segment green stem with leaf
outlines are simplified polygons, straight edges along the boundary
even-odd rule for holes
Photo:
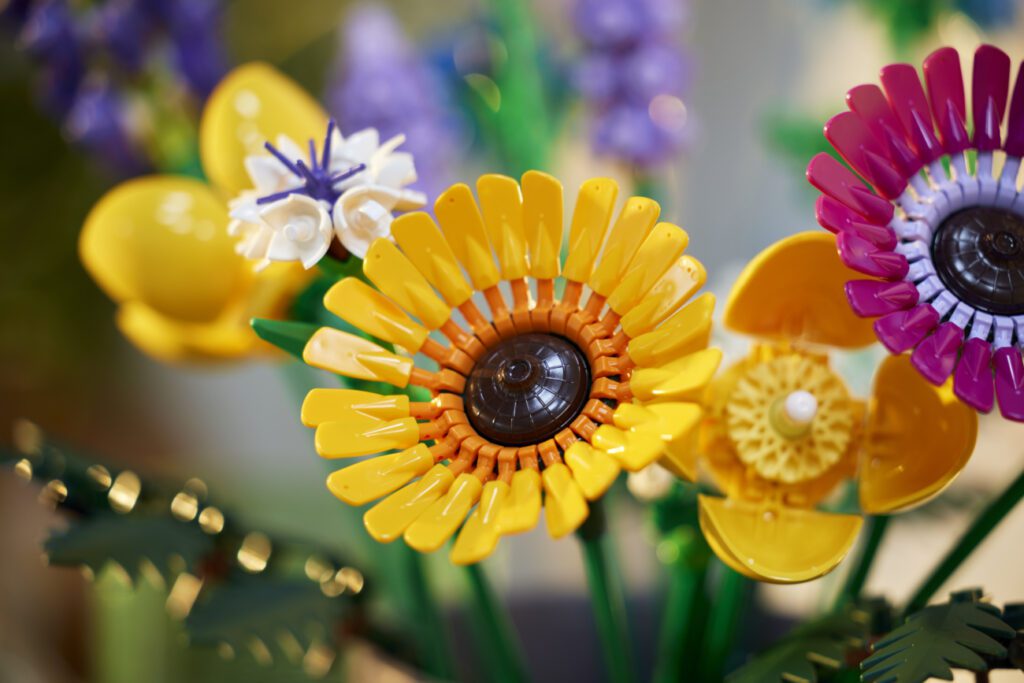
[[[590,515],[576,533],[581,544],[593,610],[610,680],[614,683],[632,683],[637,680],[628,625],[628,619],[621,580],[615,560],[610,536],[607,532],[603,506],[599,500],[591,503]]]
[[[499,683],[525,683],[529,678],[513,628],[488,581],[486,575],[478,564],[465,566],[465,573],[471,589],[469,608],[475,631],[478,635],[476,639],[484,651],[489,674]]]
[[[911,614],[923,608],[939,589],[988,535],[1014,508],[1024,495],[1024,471],[1022,471],[1002,493],[982,510],[946,555],[930,573],[915,592],[905,608],[904,614]]]

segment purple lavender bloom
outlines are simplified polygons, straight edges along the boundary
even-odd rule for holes
[[[348,135],[365,128],[377,128],[383,140],[402,133],[406,136],[405,150],[414,156],[419,179],[413,187],[433,197],[449,184],[453,168],[464,146],[459,116],[453,105],[446,85],[439,73],[417,54],[390,12],[378,6],[360,6],[350,14],[343,34],[334,74],[328,89],[327,99],[330,110],[335,114],[344,134]]]
[[[227,71],[228,62],[221,35],[221,4],[215,0],[178,0],[170,4],[174,9],[169,12],[169,31],[179,71],[193,92],[203,100],[207,97]]]
[[[147,165],[132,140],[127,125],[126,107],[115,90],[105,83],[88,83],[79,90],[77,98],[65,121],[65,127],[70,139],[91,153],[101,157],[117,171],[125,175],[134,175],[147,171]]]

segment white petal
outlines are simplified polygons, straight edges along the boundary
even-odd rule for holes
[[[340,167],[336,170],[343,170],[350,167],[355,163],[369,163],[379,146],[379,132],[373,128],[367,128],[351,135],[345,139],[343,144],[332,149],[331,162],[331,167],[334,171],[336,166]]]
[[[265,195],[280,191],[296,185],[300,182],[279,160],[268,154],[248,155],[244,161],[245,168],[259,195]]]
[[[374,181],[378,184],[398,189],[416,181],[417,177],[413,158],[411,154],[403,152],[399,152],[390,155],[385,158],[377,158],[372,166]]]

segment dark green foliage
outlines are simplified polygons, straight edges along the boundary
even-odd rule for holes
[[[304,348],[308,340],[320,327],[315,324],[303,323],[256,318],[251,321],[252,328],[260,338],[291,354],[301,360]]]

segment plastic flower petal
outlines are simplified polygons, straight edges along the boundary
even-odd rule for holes
[[[701,394],[721,360],[719,351],[707,349],[711,295],[686,303],[706,279],[701,263],[684,253],[688,234],[674,225],[657,222],[658,206],[649,200],[632,197],[615,217],[616,184],[600,177],[582,185],[568,232],[569,256],[562,269],[558,256],[563,233],[563,188],[554,178],[531,170],[519,182],[500,175],[481,176],[477,184],[478,200],[466,185],[451,186],[434,204],[440,227],[424,212],[396,217],[391,230],[396,241],[378,239],[370,245],[362,269],[371,286],[356,277],[342,280],[325,295],[325,307],[376,341],[324,326],[309,338],[302,355],[307,363],[352,379],[429,389],[430,401],[347,389],[315,390],[306,398],[302,422],[316,429],[316,448],[323,457],[371,457],[333,473],[327,482],[331,492],[352,506],[383,498],[365,514],[366,530],[381,543],[403,538],[413,548],[429,553],[457,535],[450,557],[457,564],[477,563],[492,552],[500,537],[535,527],[543,507],[549,533],[556,538],[576,530],[589,514],[588,502],[600,498],[623,470],[637,472],[659,461],[674,473],[693,476]],[[690,341],[677,345],[662,337],[665,329]],[[555,295],[559,271],[565,286],[560,298]]]
[[[849,551],[861,527],[861,517],[823,512],[815,508],[846,479],[858,478],[862,511],[873,514],[890,513],[923,502],[941,491],[960,472],[974,448],[976,413],[952,399],[950,386],[935,388],[914,373],[906,357],[889,358],[877,372],[873,399],[866,403],[853,397],[825,355],[829,347],[857,348],[872,343],[869,324],[843,305],[843,282],[848,273],[838,257],[830,235],[803,232],[774,244],[755,258],[741,274],[726,306],[725,323],[737,331],[761,338],[748,355],[709,384],[699,452],[725,498],[700,497],[700,524],[710,545],[727,565],[754,579],[782,583],[809,581],[833,569]]]
[[[968,102],[958,53],[950,47],[937,50],[924,61],[923,81],[910,64],[889,65],[881,70],[881,85],[860,85],[847,92],[849,110],[836,115],[825,125],[825,135],[856,175],[825,154],[815,157],[808,168],[808,178],[823,194],[817,205],[818,222],[834,233],[843,262],[868,278],[852,280],[845,286],[850,305],[857,314],[874,320],[876,336],[894,354],[910,352],[913,365],[930,382],[938,386],[952,378],[954,395],[978,411],[989,412],[997,401],[1004,418],[1024,421],[1024,388],[1021,352],[1024,305],[1024,197],[1017,184],[1024,144],[1024,70],[1019,70],[1011,93],[1011,59],[997,48],[983,44],[974,55]]]

